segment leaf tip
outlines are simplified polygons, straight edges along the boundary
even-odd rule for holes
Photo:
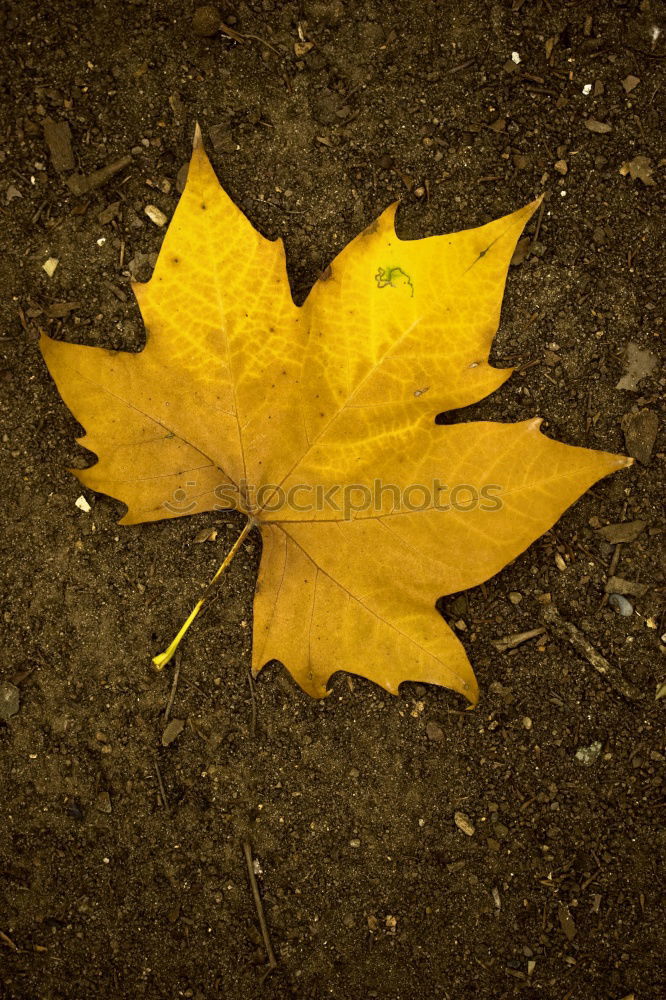
[[[197,120],[195,123],[193,138],[193,143],[192,147],[193,153],[203,146],[203,142],[201,129]]]

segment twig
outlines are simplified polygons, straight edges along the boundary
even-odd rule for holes
[[[504,652],[515,648],[525,642],[544,634],[546,630],[543,626],[527,631],[508,635],[497,640],[493,640],[492,643],[497,652]]]
[[[204,594],[197,602],[190,614],[169,646],[164,652],[152,658],[152,662],[156,669],[161,670],[170,662],[187,631],[199,613],[210,601],[211,597],[215,592],[215,585],[227,568],[242,545],[245,539],[256,523],[253,518],[249,518],[236,541],[212,578]],[[195,134],[195,149],[197,141],[200,142],[200,131],[198,125]]]
[[[256,735],[257,717],[256,696],[254,686],[254,681],[251,670],[247,674],[251,697],[251,723],[250,732],[253,739]]]
[[[531,241],[526,256],[526,260],[530,255],[537,242],[540,231],[543,216],[545,208],[545,199],[541,202],[534,235]]]
[[[569,642],[579,653],[583,655],[598,673],[605,678],[613,689],[628,700],[633,701],[640,700],[643,696],[641,691],[634,685],[625,679],[618,668],[600,655],[576,626],[562,618],[557,608],[550,603],[544,608],[543,619],[552,631],[561,638]]]
[[[73,194],[80,196],[92,191],[104,185],[116,174],[127,167],[132,163],[132,157],[127,155],[99,169],[88,175],[74,174],[67,181],[69,187]]]
[[[615,546],[607,574],[607,578],[609,579],[614,576],[619,560],[622,544],[621,542],[617,542]],[[608,601],[609,595],[605,592],[600,603],[599,608],[605,607]]]
[[[254,862],[251,843],[247,840],[243,840],[243,849],[247,867],[249,879],[262,936],[268,960],[269,971],[276,968],[278,964],[271,943],[262,902],[258,887],[254,870]]]
[[[0,932],[0,940],[13,950],[17,952],[19,951],[19,949],[12,939],[8,935],[1,931]]]
[[[180,670],[181,658],[181,654],[178,650],[175,657],[175,667],[173,680],[170,695],[164,713],[164,723],[168,722],[171,710],[173,706],[177,688]]]
[[[472,66],[476,62],[476,58],[472,58],[464,62],[455,66],[449,68],[444,71],[446,75],[453,74],[464,70]]]
[[[154,754],[154,764],[158,782],[158,786],[164,809],[169,815],[170,809],[162,777],[157,757],[157,754]]]

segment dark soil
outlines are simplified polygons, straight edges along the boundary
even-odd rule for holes
[[[0,683],[17,686],[21,708],[1,724],[0,991],[3,998],[305,998],[621,1000],[659,1000],[666,994],[660,876],[663,745],[657,686],[664,677],[663,563],[659,516],[663,438],[640,463],[596,485],[542,540],[484,587],[444,602],[445,617],[458,623],[481,683],[482,703],[471,713],[449,691],[404,684],[397,699],[359,678],[336,674],[331,696],[320,704],[304,696],[281,666],[266,669],[255,686],[256,733],[248,681],[252,596],[260,552],[258,538],[244,546],[209,613],[193,629],[185,645],[172,715],[186,725],[167,748],[160,741],[174,668],[157,675],[149,660],[172,636],[241,528],[234,514],[118,528],[119,503],[88,493],[89,514],[74,506],[82,490],[66,468],[91,458],[74,443],[77,428],[44,368],[36,344],[38,330],[104,347],[138,349],[144,333],[128,280],[147,277],[164,233],[143,214],[147,203],[172,213],[197,118],[222,182],[261,231],[284,239],[298,301],[335,253],[397,197],[403,199],[398,230],[413,237],[476,225],[549,193],[530,257],[511,269],[494,359],[520,369],[500,391],[462,416],[512,420],[541,414],[547,433],[569,443],[620,451],[624,414],[659,408],[658,368],[629,390],[618,388],[630,342],[656,355],[662,319],[657,297],[665,178],[659,145],[663,100],[664,26],[651,2],[356,2],[226,2],[220,13],[245,41],[193,31],[193,5],[177,3],[4,0],[0,13],[3,106],[0,169],[2,256],[3,642]],[[643,695],[628,702],[579,654],[551,632],[500,655],[491,640],[539,626],[546,596]],[[46,119],[69,123],[76,170],[88,174],[129,153],[131,164],[88,195],[71,193],[66,150],[54,161],[44,136]],[[242,853],[249,837],[278,966],[262,984],[266,958]],[[648,586],[623,618],[603,598],[610,573]],[[619,550],[596,531],[605,524],[640,519],[647,526]],[[638,155],[651,160],[653,185],[620,173]],[[468,837],[453,822],[457,810],[468,815],[476,830]],[[206,526],[219,529],[216,543],[193,544]],[[50,256],[60,261],[51,279],[41,267]],[[170,808],[159,797],[158,766]],[[594,745],[587,764],[576,753]],[[612,128],[593,132],[586,119]]]

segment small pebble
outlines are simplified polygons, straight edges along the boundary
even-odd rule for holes
[[[601,752],[602,746],[601,742],[596,741],[587,747],[582,747],[577,750],[575,756],[580,763],[586,766],[592,765],[596,760]]]
[[[528,731],[532,729],[532,719],[526,716],[522,718],[522,724],[524,728]]]
[[[466,835],[470,837],[474,836],[475,832],[475,828],[469,817],[463,813],[458,811],[454,813],[454,821],[456,826]]]
[[[515,591],[511,591],[508,595],[510,601],[513,605],[517,605],[521,603],[523,599],[523,595],[519,592]]]
[[[82,495],[77,498],[75,502],[75,506],[84,513],[88,513],[92,510],[91,506],[85,497]]]
[[[112,806],[109,794],[108,792],[100,792],[95,801],[95,808],[102,813],[110,814],[112,811]]]
[[[633,613],[633,607],[630,601],[620,594],[614,593],[610,595],[608,602],[610,607],[623,617],[630,617]]]
[[[0,720],[6,721],[18,712],[20,703],[20,696],[19,689],[13,684],[7,682],[0,684]]]
[[[349,845],[350,843],[350,847],[355,848],[360,848],[361,844],[361,843],[360,839],[355,838],[355,839],[350,840]]]
[[[167,216],[155,205],[150,204],[145,207],[144,211],[147,217],[158,227],[163,227],[168,221]]]
[[[59,260],[53,257],[49,257],[42,266],[43,269],[46,273],[49,278],[52,277],[59,264]]]
[[[444,732],[440,725],[433,721],[429,721],[426,726],[426,734],[429,740],[434,741],[440,741],[444,739]]]

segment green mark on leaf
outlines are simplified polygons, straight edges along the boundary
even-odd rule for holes
[[[379,288],[392,287],[392,288],[405,287],[409,287],[412,298],[414,294],[414,287],[412,283],[411,278],[401,267],[389,267],[385,268],[379,267],[375,279]]]

